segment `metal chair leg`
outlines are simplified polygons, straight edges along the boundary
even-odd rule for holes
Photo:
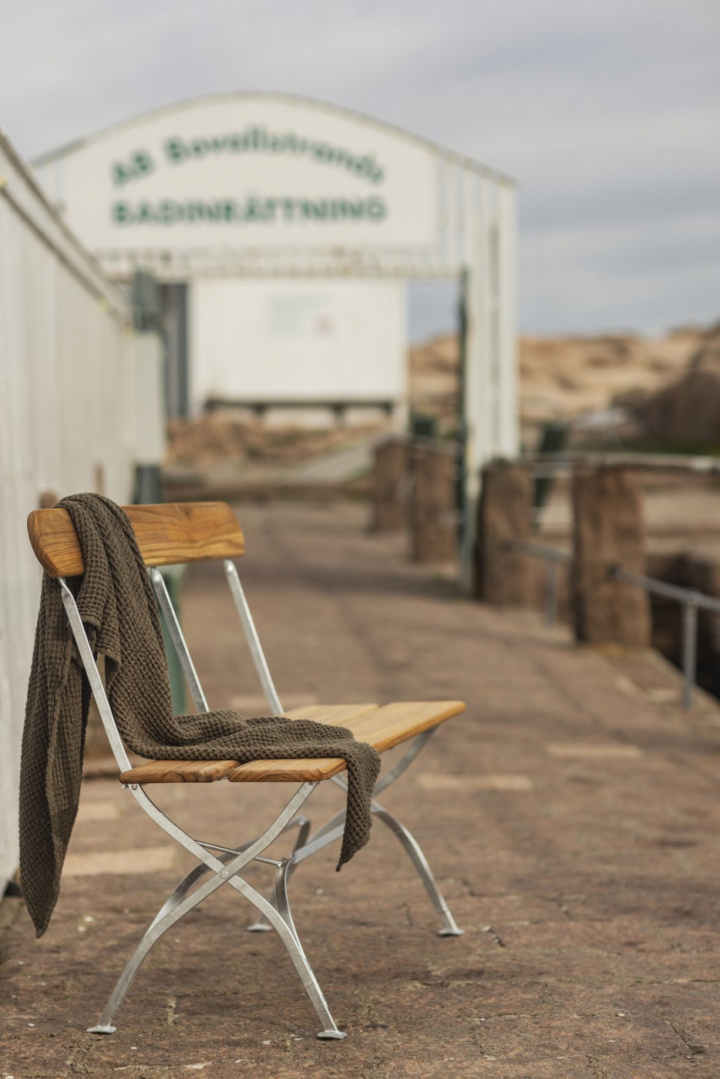
[[[406,851],[423,883],[433,905],[443,923],[437,934],[441,936],[459,936],[465,932],[458,927],[437,884],[423,852],[413,835],[392,814],[377,803],[373,802],[372,811],[398,838]]]
[[[275,893],[276,907],[262,896],[240,876],[233,877],[228,882],[255,905],[277,931],[286,948],[323,1028],[317,1035],[320,1040],[342,1040],[347,1034],[338,1028],[331,1014],[323,993],[305,954],[293,923],[287,895],[287,872],[290,860],[284,860],[278,867],[276,875]]]
[[[409,830],[373,798],[372,813],[379,817],[400,841],[410,858],[442,922],[438,936],[460,936],[465,932],[458,927],[439,888],[425,856],[417,841]],[[342,809],[322,826],[308,839],[299,835],[287,872],[288,878],[305,858],[321,846],[320,840],[324,838],[329,840],[333,831],[341,830],[346,810]],[[406,753],[397,763],[376,785],[376,793],[392,784],[409,766],[434,732],[433,728],[416,738]],[[347,782],[343,775],[332,777],[333,782],[343,790],[347,790]],[[255,932],[268,928],[260,918],[250,929]]]
[[[164,933],[209,895],[224,884],[229,883],[267,915],[285,943],[317,1013],[332,1037],[340,1036],[322,994],[296,937],[271,905],[237,875],[245,865],[261,855],[262,851],[293,823],[296,811],[313,791],[315,784],[303,784],[276,819],[261,836],[237,849],[217,847],[224,855],[219,859],[186,833],[157,808],[141,787],[131,786],[131,791],[140,805],[164,830],[201,861],[175,888],[149,926],[126,965],[112,992],[98,1024],[88,1029],[90,1033],[109,1034],[116,1032],[112,1021],[147,954]],[[189,888],[208,871],[213,873],[211,878],[188,895]],[[306,835],[305,818],[295,818],[301,830]]]
[[[297,817],[288,827],[298,824],[298,836],[293,849],[293,854],[300,848],[306,844],[311,826],[310,820],[304,817]],[[259,918],[253,923],[247,927],[247,932],[268,932],[272,927],[262,913]],[[288,873],[288,879],[294,868],[291,864]],[[274,903],[274,894],[268,901]]]
[[[410,831],[388,811],[373,800],[372,805],[372,812],[393,832],[403,845],[424,885],[434,907],[443,922],[437,933],[441,936],[461,936],[465,932],[458,927],[439,888],[425,856],[417,841]],[[286,872],[288,879],[303,860],[324,845],[323,840],[332,841],[341,834],[346,810],[342,810],[329,820],[309,838],[303,846],[297,843]]]
[[[443,936],[460,936],[465,932],[457,926],[444,898],[439,889],[423,851],[410,831],[403,825],[388,811],[373,799],[371,806],[373,814],[379,817],[400,841],[408,854],[432,902],[442,921],[442,926],[437,935]],[[416,737],[406,752],[395,765],[393,769],[379,780],[375,788],[375,794],[379,793],[397,780],[407,769],[433,734],[437,728],[432,728]],[[343,775],[332,776],[332,781],[343,789],[347,790],[347,781]],[[339,818],[340,814],[322,828],[318,834],[324,831]]]
[[[196,878],[205,867],[198,867],[185,878],[163,906],[151,923],[128,961],[115,986],[97,1025],[88,1029],[88,1033],[107,1034],[114,1033],[116,1029],[112,1024],[115,1013],[123,1001],[142,963],[155,943],[177,922],[209,895],[226,882],[218,873],[186,898],[173,903],[173,899],[184,886],[186,891]]]
[[[304,952],[292,920],[287,894],[286,881],[289,862],[285,860],[278,868],[276,876],[277,910],[239,876],[229,878],[227,882],[252,903],[266,916],[280,936],[300,977],[307,994],[323,1026],[318,1038],[338,1040],[347,1036],[337,1026],[330,1012],[325,998]],[[215,890],[226,883],[219,874],[177,904],[161,918],[162,910],[147,929],[119,978],[97,1025],[88,1029],[88,1033],[111,1034],[117,1029],[111,1024],[115,1014],[122,1003],[142,963],[155,943],[177,922]]]

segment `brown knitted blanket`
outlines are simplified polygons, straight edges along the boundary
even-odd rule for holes
[[[80,494],[57,503],[69,512],[79,539],[85,566],[84,576],[70,581],[94,655],[104,657],[106,687],[121,736],[129,749],[146,758],[165,760],[236,760],[243,764],[256,759],[335,757],[346,759],[348,774],[347,816],[338,869],[368,841],[371,825],[370,799],[380,767],[379,754],[369,745],[355,741],[350,730],[309,721],[276,717],[244,718],[232,710],[218,710],[196,715],[173,716],[168,675],[155,597],[127,515],[114,502],[95,494]],[[90,690],[63,607],[58,581],[44,576],[27,702],[20,779],[20,870],[23,895],[39,937],[45,932],[58,896],[63,862],[77,812]]]

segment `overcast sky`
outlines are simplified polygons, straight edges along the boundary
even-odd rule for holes
[[[0,0],[0,123],[20,151],[28,158],[141,111],[182,98],[218,91],[263,89],[305,94],[366,112],[449,146],[515,176],[520,182],[521,327],[530,334],[634,328],[651,334],[674,325],[720,319],[720,0],[302,0]],[[414,293],[412,308],[413,335],[444,328],[450,319],[448,299],[435,289]]]

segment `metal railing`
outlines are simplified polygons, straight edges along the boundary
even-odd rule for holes
[[[699,608],[720,614],[720,600],[694,589],[673,585],[663,581],[628,572],[615,565],[609,572],[612,578],[637,587],[651,593],[663,596],[681,604],[683,609],[682,658],[683,685],[682,694],[682,706],[689,709],[692,704],[693,692],[696,682],[697,652],[697,620]]]
[[[663,596],[680,604],[683,609],[682,632],[682,666],[683,682],[681,698],[682,707],[688,709],[692,706],[693,694],[696,683],[697,661],[697,628],[698,610],[703,609],[720,615],[720,600],[694,589],[674,585],[660,580],[629,572],[616,565],[610,568],[609,575],[613,579],[642,589],[649,593]],[[557,619],[559,565],[573,562],[573,554],[569,551],[528,542],[506,541],[505,548],[520,551],[547,562],[544,609],[546,625],[553,625]]]
[[[569,471],[579,465],[593,467],[621,467],[637,471],[686,471],[711,475],[720,473],[720,456],[696,456],[677,454],[664,454],[613,452],[559,452],[555,453],[528,455],[519,459],[519,463],[530,467],[536,476],[552,477],[560,473]]]
[[[531,542],[507,541],[506,549],[518,550],[531,556],[545,560],[547,564],[544,594],[544,613],[546,625],[553,626],[557,620],[559,577],[559,565],[572,563],[573,557],[572,552],[557,548],[553,548]]]

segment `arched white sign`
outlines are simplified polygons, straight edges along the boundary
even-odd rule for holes
[[[261,96],[203,99],[152,113],[69,148],[57,158],[59,175],[44,171],[73,228],[95,251],[125,251],[151,248],[179,252],[260,247],[289,248],[402,246],[429,249],[435,241],[438,224],[437,170],[433,156],[424,146],[342,112],[296,100]]]

